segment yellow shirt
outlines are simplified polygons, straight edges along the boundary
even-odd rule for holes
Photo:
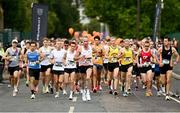
[[[127,65],[133,63],[133,53],[132,49],[128,48],[130,49],[124,49],[124,55],[122,57],[121,64],[123,65]]]
[[[118,57],[119,49],[118,47],[111,47],[110,45],[109,50],[109,54],[108,55],[109,59],[108,59],[110,63],[114,63],[118,62],[118,58],[116,57]]]
[[[102,46],[100,45],[96,46],[93,48],[93,63],[96,64],[103,65],[103,53]]]

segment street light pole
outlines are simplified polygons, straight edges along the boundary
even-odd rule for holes
[[[140,39],[139,38],[140,26],[140,0],[137,0],[137,15],[136,28],[136,38]]]
[[[153,41],[157,41],[158,39],[159,37],[160,39],[160,35],[161,23],[161,9],[164,8],[163,0],[158,0],[157,4],[156,5],[156,10],[155,21],[153,35]]]
[[[159,0],[159,3],[160,7],[159,5],[160,9],[159,21],[159,25],[158,28],[159,26],[158,37],[160,40],[161,36],[161,18],[162,10],[164,7],[164,5],[163,0]]]

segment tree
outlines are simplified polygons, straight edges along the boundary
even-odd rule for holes
[[[47,4],[49,6],[48,19],[48,36],[52,36],[56,35],[58,36],[67,37],[67,29],[71,26],[78,26],[79,20],[78,22],[79,16],[79,14],[76,7],[71,6],[72,0],[1,0],[0,3],[1,3],[4,10],[4,18],[5,28],[10,28],[16,31],[27,32],[31,32],[32,10],[31,6],[32,2],[37,3]]]
[[[111,34],[117,36],[130,38],[134,37],[135,38],[137,33],[136,28],[137,10],[137,0],[88,0],[84,0],[85,9],[86,15],[92,18],[100,17],[100,21],[103,22],[107,23],[109,25]],[[165,0],[164,2],[165,6],[162,12],[161,32],[163,36],[164,35],[167,34],[171,32],[175,32],[180,31],[180,23],[178,22],[180,19],[180,14],[177,12],[180,12],[180,1],[178,0]],[[141,0],[140,6],[141,10],[140,15],[140,37],[143,37],[152,35],[154,26],[156,4],[159,0]]]

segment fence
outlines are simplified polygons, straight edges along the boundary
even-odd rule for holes
[[[0,34],[0,41],[3,42],[4,47],[5,46],[7,46],[12,43],[11,42],[16,36],[19,41],[26,39],[32,39],[32,37],[31,32],[15,32],[10,29],[4,29],[4,31],[1,31]]]

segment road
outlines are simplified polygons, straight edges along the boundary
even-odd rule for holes
[[[25,80],[22,80],[21,83],[19,90],[20,90],[17,96],[16,97],[12,97],[12,88],[7,88],[7,84],[5,85],[1,85],[0,88],[0,112],[70,112],[68,113],[77,112],[180,112],[180,103],[177,102],[173,100],[169,101],[164,101],[164,96],[158,97],[155,94],[155,88],[153,88],[153,90],[154,96],[150,97],[145,97],[144,95],[144,91],[143,89],[139,89],[138,91],[133,90],[133,94],[128,97],[123,97],[122,94],[119,95],[115,97],[115,96],[108,94],[108,91],[106,87],[104,87],[104,90],[95,94],[92,94],[92,101],[84,102],[81,99],[81,95],[75,94],[73,100],[68,100],[68,95],[65,96],[61,94],[60,98],[56,99],[55,99],[53,94],[42,94],[40,91],[39,93],[34,100],[30,99],[30,93],[29,89],[25,86]]]

